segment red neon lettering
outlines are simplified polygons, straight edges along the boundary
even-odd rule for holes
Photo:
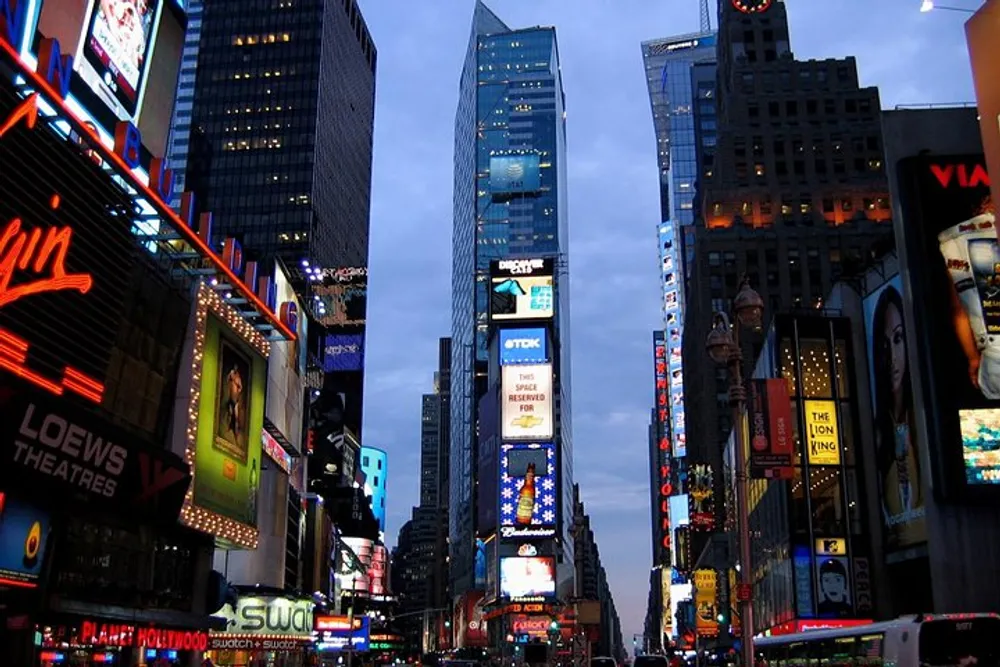
[[[74,289],[82,293],[89,292],[93,282],[90,274],[66,274],[65,261],[72,239],[72,229],[68,227],[47,229],[44,233],[38,228],[31,230],[30,234],[22,230],[20,218],[15,218],[8,223],[0,236],[0,307],[14,302],[24,297],[34,294]],[[40,274],[47,269],[50,275],[11,287],[10,283],[19,270]],[[54,208],[58,206],[58,201],[54,199]]]
[[[984,187],[990,186],[989,176],[982,165],[978,164],[972,165],[970,174],[970,168],[963,164],[936,165],[932,164],[930,168],[932,174],[943,188],[949,188],[955,178],[960,188]]]
[[[16,125],[23,118],[28,129],[33,129],[37,121],[38,113],[38,93],[34,93],[27,98],[13,111],[5,122],[0,127],[0,139],[8,131]]]

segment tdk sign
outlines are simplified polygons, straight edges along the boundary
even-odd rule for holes
[[[545,329],[538,328],[530,329],[501,329],[499,333],[500,365],[534,364],[545,363],[548,359]]]

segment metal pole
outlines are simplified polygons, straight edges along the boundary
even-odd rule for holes
[[[353,626],[354,614],[354,608],[356,585],[356,581],[352,572],[351,599],[348,608],[347,614],[348,620],[348,631],[347,654],[347,667],[352,667],[354,630]]]
[[[733,413],[733,426],[736,433],[734,458],[737,504],[737,522],[740,558],[739,582],[742,588],[752,591],[752,571],[748,500],[747,493],[747,466],[745,445],[746,423],[746,396],[742,375],[742,352],[740,346],[740,323],[737,317],[731,325],[734,348],[730,364],[730,397]],[[754,667],[753,618],[752,601],[748,595],[739,601],[741,619],[743,667]]]

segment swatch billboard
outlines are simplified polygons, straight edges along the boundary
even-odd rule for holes
[[[907,291],[913,303],[913,326],[907,328],[921,333],[909,339],[917,345],[917,356],[931,373],[926,374],[924,401],[931,436],[930,455],[936,486],[945,496],[995,496],[1000,490],[1000,262],[994,204],[990,195],[990,182],[982,155],[915,156],[898,162],[899,200],[905,231],[905,276],[910,282]],[[908,464],[898,468],[892,463],[887,467],[894,478],[912,471]],[[919,494],[913,479],[907,504],[913,505]],[[899,416],[905,425],[909,417]]]
[[[863,303],[873,412],[878,490],[885,547],[890,552],[925,542],[927,538],[926,525],[925,491],[928,487],[925,472],[921,467],[914,407],[909,350],[913,337],[908,334],[904,313],[902,280],[897,274],[867,296]]]

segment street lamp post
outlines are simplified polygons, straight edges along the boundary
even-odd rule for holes
[[[970,14],[974,14],[975,10],[963,8],[937,5],[931,0],[923,0],[920,10],[923,13],[929,12],[935,10],[942,10],[958,12]]]
[[[735,321],[731,323],[729,317],[723,312],[716,313],[713,328],[706,341],[706,349],[711,359],[718,364],[727,364],[729,371],[729,400],[732,411],[732,421],[735,434],[734,470],[736,482],[736,515],[740,557],[739,580],[742,590],[752,590],[752,572],[747,491],[747,476],[748,470],[745,447],[746,392],[742,375],[742,354],[739,342],[739,336],[742,326],[759,331],[763,317],[763,302],[759,294],[750,287],[749,281],[745,276],[732,305]],[[740,605],[742,636],[742,654],[744,667],[754,667],[753,622],[752,600],[746,595],[742,595]]]

